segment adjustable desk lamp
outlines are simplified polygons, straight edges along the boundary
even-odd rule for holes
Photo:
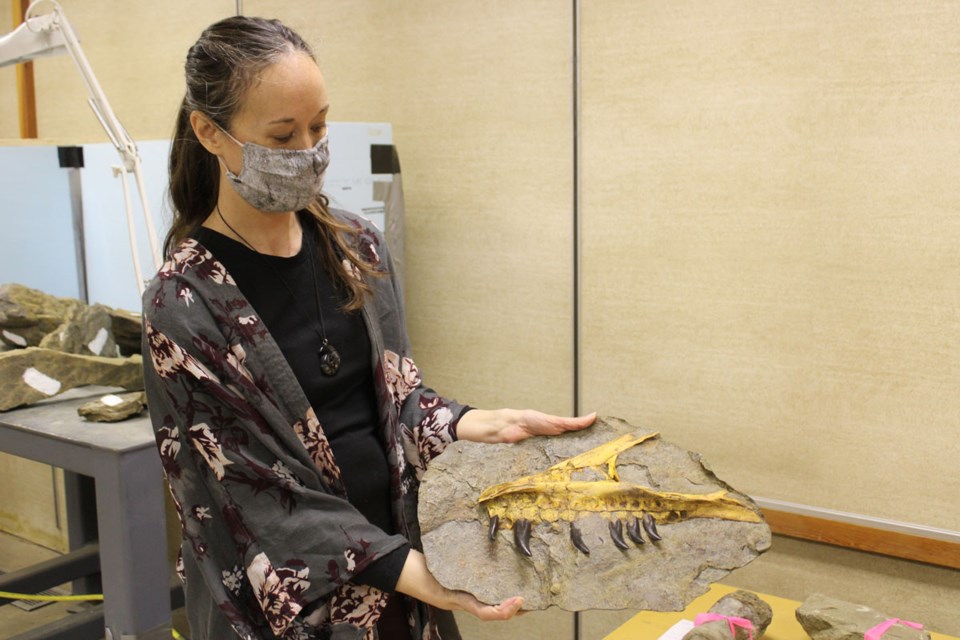
[[[132,173],[136,182],[153,256],[154,268],[158,269],[162,262],[155,229],[150,215],[143,181],[140,157],[135,143],[116,117],[85,56],[77,38],[59,3],[55,0],[34,0],[27,9],[25,21],[13,31],[0,38],[0,67],[29,61],[39,57],[66,54],[72,58],[78,69],[88,93],[88,102],[101,125],[120,156],[122,164],[112,166],[114,176],[121,178],[132,258],[139,293],[143,293],[145,286],[138,251],[128,183],[128,174]],[[38,16],[35,10],[43,5],[51,5],[52,11]]]

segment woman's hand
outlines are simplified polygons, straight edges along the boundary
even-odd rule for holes
[[[583,429],[593,424],[596,417],[596,412],[584,416],[569,418],[555,416],[532,410],[514,410],[510,409],[490,410],[471,409],[462,416],[457,425],[457,439],[487,443],[514,443],[532,436],[557,435],[565,432]]]
[[[453,591],[442,586],[427,569],[424,555],[415,550],[411,550],[405,563],[396,586],[396,590],[440,609],[465,611],[482,620],[508,620],[518,613],[523,603],[523,597],[513,597],[497,605],[486,605],[470,594],[462,591]]]

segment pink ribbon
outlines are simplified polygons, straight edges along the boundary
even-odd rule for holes
[[[879,640],[885,634],[888,629],[898,623],[917,629],[923,629],[923,625],[919,623],[907,621],[896,618],[891,618],[873,627],[864,634],[864,640]]]
[[[701,613],[694,618],[694,626],[700,626],[707,622],[727,620],[732,636],[736,639],[736,627],[738,626],[747,629],[750,640],[753,640],[753,626],[751,621],[745,618],[730,616],[726,616],[714,613]]]

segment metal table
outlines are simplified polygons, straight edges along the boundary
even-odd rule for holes
[[[103,584],[105,636],[107,640],[168,640],[171,636],[169,574],[167,565],[162,472],[149,417],[143,416],[115,423],[89,423],[78,416],[77,407],[109,390],[101,388],[80,389],[26,408],[0,413],[0,451],[44,463],[93,478],[95,482],[101,575]]]

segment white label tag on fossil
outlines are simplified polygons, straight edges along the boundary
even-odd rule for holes
[[[91,352],[99,356],[102,352],[108,337],[108,331],[104,328],[100,328],[100,329],[92,341],[87,345]]]
[[[114,407],[119,405],[123,403],[123,400],[118,396],[113,394],[109,394],[100,398],[100,401],[105,405],[110,407]]]
[[[2,332],[3,337],[7,339],[10,342],[21,347],[25,347],[27,343],[26,339],[19,335],[4,329]]]
[[[49,396],[55,395],[59,390],[61,386],[60,382],[44,374],[32,367],[24,371],[22,378],[25,384],[42,393]]]

